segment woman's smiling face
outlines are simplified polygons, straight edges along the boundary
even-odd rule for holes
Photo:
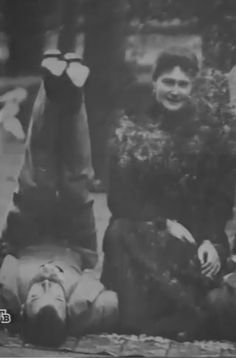
[[[177,111],[183,108],[188,100],[191,94],[192,88],[192,83],[193,81],[191,77],[178,66],[177,66],[170,70],[162,73],[153,83],[156,100],[166,109],[170,111]]]

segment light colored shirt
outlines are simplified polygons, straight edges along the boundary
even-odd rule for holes
[[[81,270],[82,266],[84,249],[81,249],[82,253],[78,251],[73,251],[69,248],[52,245],[39,245],[29,247],[24,250],[18,259],[11,255],[7,255],[4,260],[0,272],[0,303],[4,303],[7,308],[0,308],[10,310],[14,313],[19,314],[23,303],[25,302],[28,290],[33,279],[39,273],[39,269],[42,265],[50,263],[61,268],[63,272],[62,282],[65,292],[68,308],[68,314],[72,313],[78,317],[88,309],[89,303],[92,303],[105,288],[100,281],[95,278],[95,272],[92,270]]]

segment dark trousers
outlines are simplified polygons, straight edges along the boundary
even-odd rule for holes
[[[26,245],[50,239],[67,241],[72,245],[79,246],[93,250],[97,248],[93,208],[93,202],[88,189],[88,183],[93,175],[91,160],[90,138],[86,112],[82,90],[78,88],[65,79],[58,79],[49,78],[49,86],[44,79],[35,102],[28,132],[24,162],[19,178],[19,187],[14,196],[14,207],[9,213],[2,240],[16,250]]]

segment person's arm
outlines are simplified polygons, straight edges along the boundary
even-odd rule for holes
[[[7,255],[4,259],[0,271],[0,309],[6,309],[8,314],[10,314],[11,318],[11,322],[9,328],[16,327],[20,326],[18,321],[20,316],[21,309],[21,305],[19,296],[18,291],[18,284],[17,277],[19,269],[19,261],[15,257],[11,255]]]
[[[104,289],[103,284],[98,280],[91,275],[95,272],[88,271],[84,271],[79,280],[77,285],[70,296],[68,303],[69,328],[70,332],[77,335],[82,333],[87,327],[88,318],[90,309],[94,301],[97,297]]]

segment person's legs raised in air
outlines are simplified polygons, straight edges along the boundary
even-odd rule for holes
[[[83,91],[83,87],[88,75],[89,71],[87,67],[83,65],[77,55],[68,53],[63,56],[67,63],[67,67],[64,74],[64,84],[66,92],[62,110],[60,114],[60,154],[59,195],[61,219],[61,231],[68,239],[71,246],[75,245],[95,251],[97,250],[96,235],[93,208],[93,201],[88,189],[89,183],[93,176],[93,170],[91,160],[91,150],[89,130],[86,111]]]
[[[46,53],[42,63],[43,77],[43,81],[41,85],[33,107],[32,116],[29,124],[24,162],[19,178],[18,185],[18,190],[14,195],[13,201],[14,205],[13,209],[9,212],[5,229],[1,240],[9,244],[14,252],[31,243],[40,243],[43,237],[53,235],[54,230],[57,205],[57,176],[58,154],[58,127],[59,115],[61,111],[60,101],[61,95],[57,83],[64,65],[63,61],[59,61],[60,55],[60,51],[54,51],[51,53]]]

